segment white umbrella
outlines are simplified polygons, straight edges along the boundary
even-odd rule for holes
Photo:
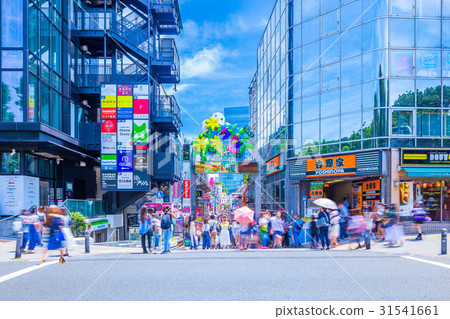
[[[333,210],[337,210],[338,208],[335,202],[327,198],[319,198],[312,202],[316,205],[324,208]]]

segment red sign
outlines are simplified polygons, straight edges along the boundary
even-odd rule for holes
[[[175,198],[180,198],[180,183],[178,182],[174,182],[173,186],[173,190],[172,197]]]
[[[116,119],[117,113],[117,109],[115,108],[101,108],[101,118],[104,119]]]
[[[190,180],[183,180],[183,198],[189,199],[190,197]]]
[[[101,133],[117,133],[117,124],[116,120],[103,120],[101,124]]]
[[[148,118],[149,112],[149,100],[147,99],[134,99],[133,104],[133,111],[136,118],[136,115],[140,115],[144,116],[145,114]]]

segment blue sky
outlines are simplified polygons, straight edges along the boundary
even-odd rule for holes
[[[183,27],[180,35],[176,39],[181,61],[181,80],[176,93],[169,89],[168,93],[176,96],[178,102],[189,114],[182,112],[183,132],[186,136],[191,138],[201,133],[201,128],[195,122],[201,123],[215,112],[223,112],[224,107],[248,105],[248,87],[256,69],[256,51],[274,4],[276,0],[179,0]]]

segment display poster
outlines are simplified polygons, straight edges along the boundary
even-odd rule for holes
[[[134,190],[139,190],[148,191],[149,189],[149,176],[147,172],[144,172],[134,171],[133,176],[133,186]]]
[[[414,207],[413,202],[414,204],[413,193],[414,187],[414,183],[412,182],[402,182],[399,184],[400,192],[400,200],[399,211],[401,216],[409,216]]]
[[[138,143],[148,143],[149,139],[148,138],[148,121],[146,120],[135,120],[133,126],[133,130],[132,134],[133,138],[133,142]]]
[[[146,172],[147,174],[148,168],[148,149],[147,145],[136,145],[135,147],[134,162],[134,170],[137,171]]]
[[[133,102],[133,109],[134,119],[148,119],[149,117],[149,101],[148,99],[140,98],[135,98]]]
[[[101,172],[101,181],[102,189],[105,190],[116,190],[117,188],[117,173],[115,172]]]
[[[101,118],[104,119],[116,119],[117,115],[117,108],[116,89],[116,85],[102,85],[101,88]]]
[[[117,123],[117,150],[127,150],[131,151],[133,149],[132,136],[133,121],[131,120],[118,120]]]
[[[113,154],[102,154],[101,157],[101,170],[106,171],[116,171],[117,169],[117,155]]]
[[[324,185],[322,181],[312,181],[314,182],[310,182],[310,198],[320,198],[324,196],[323,189]]]
[[[19,175],[4,175],[0,177],[0,189],[2,190],[0,193],[0,215],[13,215],[20,214],[21,209],[28,209],[34,205],[39,206],[39,178]]]
[[[133,171],[133,152],[131,151],[118,151],[117,160],[117,165],[118,169],[116,169],[120,172],[129,172]]]
[[[180,182],[174,182],[173,186],[172,187],[172,198],[176,199],[180,198]]]
[[[117,125],[116,120],[102,120],[101,125],[101,153],[104,154],[116,154],[117,148],[116,137],[117,139]]]
[[[362,184],[360,183],[356,183],[352,185],[352,208],[354,209],[358,209],[360,210],[362,206]]]
[[[381,182],[378,178],[377,180],[373,180],[364,182],[362,184],[362,200],[368,202],[366,203],[370,206],[374,209],[381,200]]]
[[[117,173],[117,187],[119,190],[122,189],[133,189],[133,173],[131,172],[121,172]]]
[[[188,180],[183,180],[183,198],[186,199],[190,199],[191,195],[190,194],[190,181]]]

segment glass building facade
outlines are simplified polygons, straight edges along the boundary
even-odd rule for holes
[[[264,160],[268,161],[275,156],[273,141],[279,145],[279,153],[286,152],[286,164],[292,159],[397,148],[450,148],[450,103],[450,0],[277,0],[257,52],[257,110],[254,121],[258,123],[258,148]],[[266,179],[287,180],[287,175],[282,171]],[[278,140],[285,135],[288,141]]]

